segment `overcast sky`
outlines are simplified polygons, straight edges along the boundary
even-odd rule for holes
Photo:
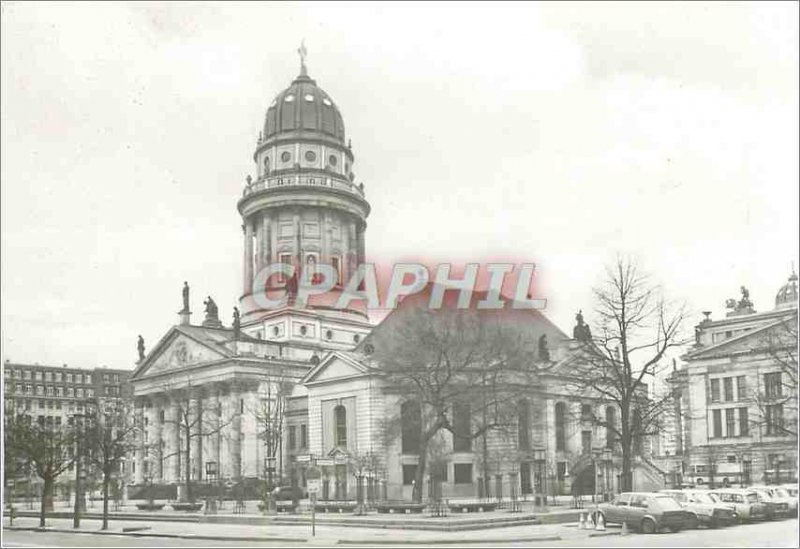
[[[356,158],[355,171],[373,207],[366,235],[368,258],[382,262],[415,255],[441,260],[483,261],[500,256],[538,263],[538,294],[548,300],[547,314],[568,333],[580,307],[591,322],[591,292],[618,251],[636,256],[673,298],[685,301],[698,320],[703,309],[723,317],[725,301],[746,284],[758,310],[769,310],[798,255],[798,3],[535,4],[158,4],[59,4],[2,2],[2,356],[13,361],[133,368],[138,333],[150,348],[177,319],[182,281],[190,281],[195,322],[201,321],[203,296],[213,295],[226,325],[241,290],[241,221],[235,207],[247,174],[255,172],[252,155],[268,104],[299,73],[297,46],[305,37],[309,73],[340,107]]]

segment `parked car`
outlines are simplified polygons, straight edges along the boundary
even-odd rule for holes
[[[665,527],[675,533],[691,525],[691,514],[687,511],[674,499],[670,495],[650,492],[627,492],[619,494],[611,503],[604,503],[599,506],[599,513],[606,523],[627,523],[629,527],[638,529],[645,533],[654,533]]]
[[[274,491],[272,493],[276,501],[295,500],[299,500],[304,498],[304,492],[301,487],[284,486],[280,486]]]
[[[798,496],[798,484],[785,484],[780,486],[780,488],[782,488],[787,491],[788,494],[792,497],[797,498]]]
[[[779,490],[774,487],[760,486],[749,487],[758,493],[760,498],[763,498],[767,505],[767,515],[769,519],[784,518],[796,514],[797,508],[796,500],[790,497],[785,491]]]
[[[689,528],[697,528],[698,525],[703,525],[712,528],[729,525],[735,522],[736,518],[735,510],[728,506],[714,501],[706,492],[695,490],[663,490],[658,493],[664,493],[669,495],[675,499],[682,507],[691,513]]]
[[[743,489],[729,488],[727,489],[716,489],[708,492],[709,496],[718,500],[722,503],[731,506],[738,518],[739,522],[767,519],[767,506],[764,502],[760,500],[757,492],[750,489]]]

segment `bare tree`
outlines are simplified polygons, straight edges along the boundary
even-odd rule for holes
[[[33,421],[31,416],[8,410],[5,417],[5,452],[11,451],[14,456],[28,461],[33,471],[42,479],[43,483],[40,511],[40,527],[45,527],[45,513],[53,510],[53,492],[55,479],[75,462],[76,429],[71,425],[58,425],[40,416],[38,421]]]
[[[194,503],[194,495],[192,489],[191,467],[193,458],[200,459],[192,450],[193,442],[198,441],[221,432],[223,428],[232,421],[232,417],[224,418],[221,405],[203,398],[202,391],[192,385],[190,381],[184,386],[175,388],[166,388],[170,395],[173,408],[173,415],[164,419],[164,425],[171,425],[177,429],[179,442],[177,451],[162,456],[163,460],[177,455],[179,460],[183,459],[182,469],[185,492],[184,500]],[[201,470],[198,463],[198,470]]]
[[[593,423],[609,430],[622,455],[621,491],[632,490],[633,459],[645,438],[657,434],[662,428],[661,415],[673,401],[671,392],[655,398],[648,395],[647,385],[660,371],[660,365],[668,350],[686,344],[681,338],[681,328],[686,315],[682,306],[671,306],[647,276],[641,273],[633,260],[618,258],[615,264],[607,270],[605,279],[601,285],[594,289],[595,310],[598,320],[592,336],[581,338],[581,354],[573,362],[570,383],[580,394],[597,398],[599,402],[616,410],[619,414],[592,417]]]
[[[421,503],[423,485],[429,446],[439,432],[451,432],[456,449],[471,447],[473,441],[496,429],[513,424],[516,420],[517,398],[529,388],[539,366],[533,359],[535,342],[530,332],[520,328],[517,315],[506,316],[507,311],[429,310],[422,307],[407,307],[396,312],[390,326],[372,333],[368,341],[374,348],[374,358],[381,368],[387,393],[397,395],[403,403],[398,414],[392,415],[385,425],[391,438],[399,429],[404,439],[413,438],[413,450],[419,454],[412,499]]]
[[[108,529],[108,510],[109,488],[113,475],[119,470],[121,464],[136,448],[136,435],[139,428],[133,416],[130,404],[126,401],[116,399],[96,399],[92,404],[91,411],[83,434],[87,450],[86,455],[88,460],[102,475],[103,497],[103,517],[102,530]]]
[[[263,441],[266,457],[272,459],[274,464],[280,456],[283,443],[284,427],[286,413],[287,399],[292,390],[293,382],[284,375],[281,370],[261,381],[261,388],[258,394],[258,398],[254,405],[249,406],[257,425],[257,437]],[[266,471],[268,482],[267,490],[273,490],[271,471]]]
[[[763,383],[756,384],[757,389],[753,391],[753,398],[758,410],[758,416],[751,422],[764,429],[767,434],[797,437],[798,401],[797,397],[798,387],[798,316],[796,311],[781,320],[777,324],[766,331],[755,350],[766,354],[774,365],[773,372],[766,373]]]

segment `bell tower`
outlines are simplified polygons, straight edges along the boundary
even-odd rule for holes
[[[329,95],[309,76],[305,62],[305,46],[299,49],[301,63],[300,74],[270,102],[253,157],[256,164],[256,177],[248,180],[237,206],[242,218],[243,241],[243,291],[240,301],[243,330],[264,336],[278,334],[265,325],[261,334],[256,331],[264,322],[288,311],[305,316],[313,314],[318,324],[324,319],[368,326],[366,312],[355,305],[345,311],[327,307],[296,309],[291,301],[281,311],[261,308],[253,297],[253,285],[262,269],[273,263],[291,264],[302,277],[304,268],[318,264],[328,264],[337,274],[337,284],[332,293],[341,292],[357,266],[365,261],[365,232],[370,206],[365,197],[363,184],[356,185],[353,169],[354,156],[349,140],[345,141],[345,128],[340,111]],[[291,289],[292,281],[275,274],[267,283],[267,290]],[[293,327],[286,326],[289,336]]]

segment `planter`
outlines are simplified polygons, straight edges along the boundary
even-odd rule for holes
[[[354,502],[352,503],[346,502],[340,503],[332,502],[327,503],[315,503],[315,509],[317,512],[334,513],[338,513],[353,512],[356,508],[358,504]]]
[[[199,511],[203,508],[203,503],[195,503],[185,502],[183,503],[174,503],[170,506],[176,511],[193,512]]]
[[[422,513],[426,505],[421,503],[384,503],[375,505],[378,513],[417,514]]]
[[[136,505],[137,509],[145,511],[159,511],[164,508],[165,504],[151,503],[138,503]]]
[[[486,502],[484,503],[450,503],[449,507],[452,512],[468,513],[475,512],[483,512],[494,511],[498,505],[493,502]]]

